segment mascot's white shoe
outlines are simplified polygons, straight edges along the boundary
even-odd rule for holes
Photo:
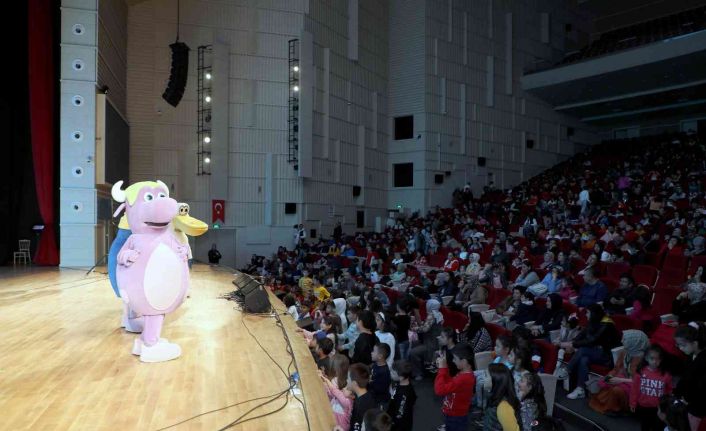
[[[149,363],[162,362],[178,358],[181,354],[181,349],[179,345],[160,340],[158,343],[152,346],[142,345],[140,356],[140,361]]]
[[[141,356],[142,350],[143,343],[140,337],[137,337],[134,341],[133,343],[132,354],[137,356]],[[159,338],[160,342],[168,343],[168,339],[164,338]]]

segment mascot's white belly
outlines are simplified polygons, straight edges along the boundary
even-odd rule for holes
[[[182,291],[183,278],[183,269],[184,263],[175,252],[170,249],[167,245],[160,243],[151,254],[145,269],[144,280],[144,292],[145,298],[149,305],[156,310],[166,310],[176,302]]]

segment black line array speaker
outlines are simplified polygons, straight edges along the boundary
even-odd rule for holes
[[[443,184],[444,180],[444,175],[442,174],[435,174],[434,179],[435,184]]]
[[[188,74],[189,53],[190,49],[185,43],[178,41],[170,45],[171,51],[171,70],[168,84],[162,96],[166,102],[175,107],[178,105],[183,96],[187,82]]]
[[[478,157],[478,158],[477,162],[478,166],[483,167],[486,165],[486,158],[484,157]]]
[[[360,196],[361,192],[361,186],[356,186],[358,185],[354,186],[353,185],[352,193],[354,197],[356,197]]]

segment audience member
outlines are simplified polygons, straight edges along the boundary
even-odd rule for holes
[[[661,431],[662,425],[659,421],[658,412],[659,400],[665,395],[671,394],[672,390],[672,379],[670,374],[665,370],[664,361],[664,350],[658,345],[652,345],[648,349],[644,360],[632,379],[632,385],[630,395],[630,407],[631,411],[635,412],[641,424],[641,431]]]
[[[568,374],[576,378],[576,387],[567,397],[571,399],[585,398],[585,387],[590,365],[595,364],[605,366],[612,366],[611,349],[620,345],[620,338],[617,330],[612,320],[605,313],[602,307],[596,303],[588,306],[586,311],[588,322],[587,327],[571,342],[562,343],[561,347],[565,348],[570,347],[576,350],[567,367]],[[561,374],[560,378],[565,377]]]
[[[490,394],[483,420],[483,431],[519,431],[521,422],[520,415],[520,405],[515,392],[512,374],[508,368],[499,364],[489,364],[488,371],[490,377],[487,381],[489,386]]]
[[[393,365],[393,369],[399,377],[399,382],[394,387],[391,400],[388,407],[387,412],[392,418],[392,431],[412,431],[414,411],[414,407],[417,399],[416,393],[411,383],[412,373],[412,366],[410,362],[406,360],[398,360]]]
[[[466,431],[468,424],[468,415],[474,391],[475,379],[472,367],[474,352],[468,345],[460,344],[453,349],[453,362],[458,369],[458,373],[454,378],[450,375],[445,354],[439,354],[437,358],[438,373],[434,383],[434,389],[437,396],[445,396],[441,406],[445,421],[445,431]]]

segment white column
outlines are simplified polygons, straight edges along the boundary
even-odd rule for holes
[[[96,96],[97,0],[63,0],[61,10],[60,116],[60,204],[59,215],[60,237],[60,266],[77,267],[91,267],[102,257],[103,251],[96,250],[97,211],[95,177]]]

